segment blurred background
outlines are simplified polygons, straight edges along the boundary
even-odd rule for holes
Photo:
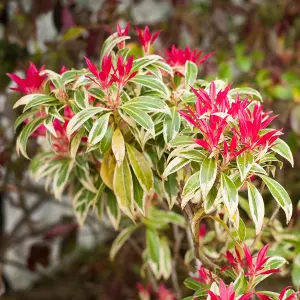
[[[235,87],[248,86],[257,89],[263,96],[265,109],[281,115],[275,121],[277,128],[283,128],[284,138],[291,148],[296,162],[294,169],[287,164],[275,175],[288,191],[296,207],[292,221],[288,228],[277,227],[276,252],[292,262],[286,272],[285,283],[299,285],[300,277],[300,240],[297,204],[300,196],[300,1],[294,0],[100,0],[0,0],[0,7],[0,260],[2,279],[0,293],[6,292],[2,299],[77,299],[137,299],[136,284],[140,279],[141,262],[129,246],[124,248],[114,263],[110,262],[108,255],[110,245],[116,234],[105,221],[99,221],[96,216],[90,216],[84,228],[79,229],[73,217],[70,199],[63,199],[60,203],[44,191],[43,183],[33,183],[28,174],[28,161],[16,155],[13,124],[20,111],[12,111],[12,105],[20,96],[8,89],[13,85],[5,74],[14,72],[22,76],[30,60],[38,66],[45,64],[46,68],[59,71],[63,64],[68,68],[84,67],[84,55],[97,62],[102,43],[115,29],[117,24],[123,26],[130,20],[131,49],[139,50],[134,26],[143,27],[147,25],[153,30],[163,30],[155,44],[154,51],[161,55],[173,45],[201,49],[206,52],[216,52],[201,68],[201,76],[205,79],[219,78],[233,83]],[[29,146],[31,156],[36,152],[37,145],[34,139]]]

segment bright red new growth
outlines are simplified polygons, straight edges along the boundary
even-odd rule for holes
[[[161,284],[158,291],[157,292],[158,300],[176,300],[176,298],[171,291],[166,288],[163,284]]]
[[[235,292],[233,287],[233,283],[231,283],[227,288],[225,284],[221,279],[219,287],[219,295],[217,295],[213,292],[209,290],[207,290],[207,292],[212,300],[234,300],[235,298]],[[243,295],[238,299],[240,300],[247,300],[251,298],[252,294],[253,293],[248,293],[244,295]]]
[[[159,35],[161,31],[162,30],[159,30],[152,34],[151,33],[148,26],[146,26],[143,31],[140,28],[136,27],[137,32],[140,43],[142,46],[145,53],[148,53],[150,49],[151,44],[152,45]]]
[[[234,159],[246,150],[262,149],[266,147],[271,147],[282,132],[274,129],[261,132],[273,121],[276,116],[269,117],[269,113],[262,112],[262,107],[257,103],[253,104],[250,110],[250,102],[247,97],[242,100],[238,94],[233,100],[229,95],[231,85],[226,86],[224,89],[217,90],[214,82],[211,82],[208,92],[202,88],[197,89],[191,88],[197,98],[194,107],[186,107],[186,110],[179,112],[186,120],[199,130],[203,138],[195,138],[195,142],[210,152],[219,153],[223,156],[225,163],[227,163]]]
[[[198,65],[198,66],[203,63],[213,55],[213,52],[209,53],[201,58],[201,54],[204,52],[202,50],[198,51],[195,49],[191,50],[189,46],[188,47],[187,45],[185,49],[178,48],[177,49],[175,45],[173,45],[170,50],[165,51],[167,55],[166,60],[170,65],[174,67],[177,66],[184,66],[187,61],[191,61]]]
[[[117,31],[118,37],[128,36],[130,27],[130,22],[128,22],[123,30],[122,28],[118,23],[117,26]],[[117,44],[117,45],[119,49],[121,49],[125,48],[125,41],[123,41]]]
[[[129,80],[135,76],[138,72],[131,72],[133,64],[133,56],[130,57],[127,62],[123,60],[123,56],[118,56],[117,67],[113,68],[112,57],[105,54],[102,61],[102,67],[100,72],[97,67],[86,57],[85,58],[89,71],[95,76],[97,80],[93,79],[95,78],[87,77],[89,78],[103,89],[108,90],[114,82],[117,84],[119,88],[123,87],[127,82]]]
[[[40,72],[44,70],[44,66],[42,66],[39,70],[31,61],[30,64],[27,70],[26,71],[26,77],[23,79],[19,77],[19,76],[15,74],[7,73],[7,76],[11,78],[18,86],[17,88],[11,88],[12,90],[27,94],[41,93],[42,91],[42,86],[47,75],[45,74],[40,76]]]
[[[270,274],[280,272],[280,269],[265,269],[266,267],[265,265],[269,258],[271,258],[267,256],[268,244],[259,251],[256,257],[252,256],[249,249],[246,245],[243,250],[245,259],[242,259],[237,249],[235,249],[236,257],[231,253],[227,250],[226,257],[232,268],[238,272],[242,269],[246,269],[245,275],[251,277],[257,277],[255,276]],[[228,269],[228,267],[224,267],[223,270]]]

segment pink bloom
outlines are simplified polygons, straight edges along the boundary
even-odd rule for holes
[[[139,40],[145,52],[148,53],[150,49],[151,44],[152,45],[159,35],[161,31],[162,30],[157,31],[153,34],[152,35],[147,25],[144,30],[139,29],[141,28],[136,27],[137,32]]]
[[[176,298],[171,291],[166,288],[163,284],[161,284],[158,291],[157,292],[158,300],[176,300]]]
[[[171,48],[171,50],[167,50],[165,51],[167,55],[166,60],[170,65],[174,67],[179,66],[185,66],[186,61],[191,61],[195,63],[197,65],[199,65],[203,63],[212,56],[213,52],[210,53],[206,55],[201,58],[201,54],[204,52],[202,50],[198,51],[195,49],[191,50],[187,45],[185,49],[177,48],[174,44]]]
[[[46,75],[40,75],[40,72],[44,70],[44,66],[43,66],[38,70],[36,66],[31,62],[27,70],[26,71],[26,77],[23,79],[18,76],[19,75],[7,73],[7,76],[11,78],[18,86],[17,88],[12,88],[12,90],[27,94],[41,93],[42,91],[42,86],[46,77]]]

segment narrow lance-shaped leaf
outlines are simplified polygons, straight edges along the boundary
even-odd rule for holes
[[[193,195],[200,187],[200,171],[198,171],[191,176],[189,177],[184,186],[183,191],[183,198],[181,203],[181,207],[184,208],[188,201],[191,200],[191,195]]]
[[[251,169],[254,162],[254,158],[252,153],[248,151],[246,151],[237,157],[237,164],[239,171],[241,175],[241,179],[242,181],[245,180],[248,174]]]
[[[140,109],[130,106],[131,107],[126,106],[121,109],[125,112],[140,125],[151,133],[152,136],[155,136],[155,129],[154,124],[151,118],[147,113]]]
[[[113,185],[114,191],[116,196],[121,210],[127,215],[131,218],[133,218],[132,214],[133,210],[134,203],[133,198],[133,183],[130,168],[127,160],[126,157],[123,160],[120,165],[116,165],[114,175],[113,181]]]
[[[113,189],[113,180],[115,165],[116,167],[116,162],[115,157],[108,152],[104,155],[102,162],[101,161],[100,174],[101,178],[105,184],[105,185],[111,189]]]
[[[124,36],[118,37],[118,33],[114,33],[107,38],[103,44],[100,55],[100,66],[104,55],[109,55],[110,53],[117,44],[131,38],[128,36]]]
[[[275,143],[275,145],[271,148],[272,150],[280,155],[286,159],[290,162],[293,167],[294,165],[294,161],[292,153],[288,144],[281,139],[278,138]]]
[[[76,104],[79,108],[83,110],[84,109],[88,108],[89,104],[89,96],[86,90],[85,89],[83,90],[76,90],[74,94],[74,99]]]
[[[163,133],[164,139],[167,144],[176,137],[180,129],[181,121],[180,117],[174,106],[171,110],[171,114],[170,115],[166,115],[165,118],[163,126]]]
[[[79,146],[81,142],[81,140],[84,134],[84,128],[81,128],[73,137],[70,144],[70,150],[71,158],[75,159]]]
[[[150,190],[153,186],[153,176],[151,168],[148,162],[143,154],[139,152],[136,148],[128,144],[126,144],[127,152],[130,164],[140,184],[146,191],[150,191]]]
[[[256,234],[257,236],[260,232],[262,228],[264,218],[265,210],[264,202],[262,197],[260,193],[257,189],[252,183],[248,182],[247,181],[248,189],[248,193],[249,205],[251,216],[255,225],[256,230]]]
[[[119,225],[121,217],[121,213],[119,208],[117,200],[113,192],[112,191],[107,189],[106,194],[107,195],[106,200],[106,208],[108,216],[112,225],[115,230],[118,230]]]
[[[150,75],[137,75],[130,80],[130,81],[141,85],[146,87],[153,91],[155,91],[159,93],[162,96],[166,98],[169,98],[170,94],[170,92],[166,85],[160,80],[158,78],[149,76]]]
[[[146,231],[146,239],[147,251],[149,262],[149,264],[156,278],[160,278],[159,270],[160,254],[160,250],[158,246],[160,241],[157,231],[152,229],[147,228]]]
[[[105,134],[107,130],[110,114],[111,113],[107,113],[101,116],[95,121],[91,130],[88,137],[88,142],[92,145],[94,145],[101,141]]]
[[[112,150],[115,156],[116,160],[119,166],[123,161],[125,156],[125,142],[122,134],[119,127],[117,127],[113,134],[112,139]]]
[[[238,206],[238,192],[236,187],[229,177],[225,174],[221,172],[221,182],[222,198],[231,218],[232,218],[237,210]]]
[[[215,158],[207,158],[205,159],[204,159],[201,165],[199,176],[200,176],[200,180],[201,190],[203,197],[204,198],[205,198],[213,186],[216,179],[217,173],[217,162]]]
[[[31,134],[42,124],[44,119],[41,117],[37,118],[32,120],[32,121],[25,125],[25,126],[19,135],[16,142],[16,149],[18,154],[22,153],[21,154],[28,159],[30,159],[29,158],[26,151],[27,145],[27,141]]]
[[[286,190],[276,181],[275,180],[264,175],[259,174],[259,175],[267,186],[272,195],[277,202],[284,211],[286,216],[287,224],[290,220],[292,215],[293,209],[291,200]]]
[[[176,177],[176,173],[175,175],[174,173],[169,176],[168,176],[164,182],[164,191],[165,197],[167,200],[169,207],[169,209],[172,209],[173,206],[177,197],[178,191],[179,190]]]
[[[172,260],[170,248],[168,240],[166,237],[161,237],[160,240],[159,248],[160,252],[159,257],[160,255],[160,275],[166,280],[170,277],[172,270]]]
[[[145,204],[147,195],[146,193],[140,185],[135,175],[133,174],[132,173],[133,181],[133,189],[134,201],[138,209],[142,214],[143,215],[145,215]]]
[[[194,84],[197,77],[198,72],[198,68],[197,66],[194,62],[187,60],[185,66],[185,85],[186,89],[188,89]]]
[[[99,113],[101,113],[105,111],[108,111],[108,109],[101,107],[90,107],[86,109],[81,111],[74,116],[69,122],[67,126],[67,134],[69,138],[73,132],[74,132],[81,127],[84,123],[95,115]]]
[[[113,260],[118,252],[136,229],[138,228],[138,225],[132,225],[122,230],[114,241],[111,248],[110,253],[110,259]]]
[[[164,178],[165,178],[171,174],[174,173],[185,166],[187,164],[190,162],[189,160],[184,158],[178,157],[177,157],[171,161],[166,168],[162,176]]]

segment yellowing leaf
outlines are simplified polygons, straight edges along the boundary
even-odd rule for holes
[[[102,179],[106,186],[107,186],[111,189],[113,189],[113,181],[114,171],[116,163],[115,157],[109,154],[111,153],[107,152],[104,156],[100,169],[100,175]]]
[[[123,161],[125,156],[125,142],[122,134],[119,128],[119,126],[114,132],[112,138],[112,150],[115,156],[116,160],[119,166]]]

